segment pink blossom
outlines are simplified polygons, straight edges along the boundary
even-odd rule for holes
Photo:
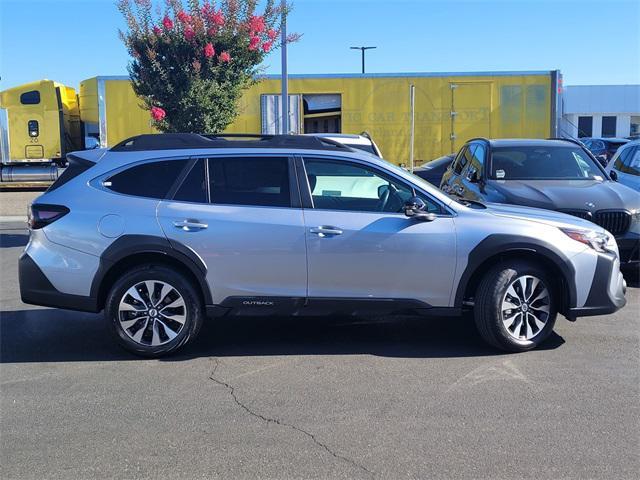
[[[192,16],[183,11],[179,11],[181,12],[178,12],[177,17],[180,22],[184,24],[190,23],[192,20]]]
[[[260,33],[264,31],[265,29],[265,24],[264,17],[262,16],[252,16],[249,21],[248,23],[249,31],[252,33]]]
[[[215,36],[216,32],[217,34],[217,29],[212,27],[207,30],[207,35],[210,36]]]
[[[229,53],[227,51],[223,51],[219,56],[219,60],[222,62],[229,62],[231,61],[231,57]]]
[[[214,24],[218,26],[223,26],[225,21],[223,13],[220,11],[218,11],[213,13],[209,16],[210,21]]]
[[[172,20],[167,16],[165,16],[162,21],[162,23],[165,28],[165,29],[170,30],[172,29],[174,25]]]
[[[185,39],[190,40],[192,40],[195,36],[195,32],[191,27],[187,27],[184,31],[184,35]]]
[[[166,117],[166,113],[164,109],[155,106],[151,108],[151,114],[152,118],[156,121],[160,121],[164,119]]]
[[[272,46],[272,42],[268,41],[270,42],[267,42],[263,43],[262,48],[263,52],[267,53],[271,50]]]
[[[272,28],[267,31],[267,35],[270,40],[275,40],[278,35],[278,32]]]
[[[260,42],[260,38],[257,36],[254,35],[250,37],[250,42],[248,48],[251,51],[257,50]]]
[[[204,54],[206,58],[210,58],[214,56],[215,54],[215,50],[212,44],[211,43],[207,43],[204,48]]]
[[[154,26],[153,29],[152,29],[155,35],[160,36],[162,34],[162,30],[157,26]]]

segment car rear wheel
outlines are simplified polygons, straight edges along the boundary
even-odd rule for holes
[[[138,355],[149,357],[157,357],[175,352],[196,336],[202,323],[203,309],[199,295],[189,280],[178,272],[166,267],[149,265],[134,268],[123,275],[115,282],[109,294],[105,307],[105,315],[117,340],[124,348]]]
[[[527,262],[513,262],[509,264],[499,264],[492,268],[481,281],[476,293],[474,312],[475,323],[483,339],[493,346],[507,351],[518,352],[529,350],[541,344],[553,330],[557,314],[554,285],[544,270]]]

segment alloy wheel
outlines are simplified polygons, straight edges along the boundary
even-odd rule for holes
[[[141,345],[154,347],[166,344],[175,338],[183,330],[186,320],[186,305],[184,299],[177,289],[166,282],[157,280],[147,280],[135,284],[124,293],[119,304],[118,313],[121,328],[132,340]]]
[[[539,334],[545,327],[550,315],[550,297],[549,290],[541,279],[531,275],[524,275],[518,277],[511,282],[502,300],[501,309],[502,321],[509,335],[517,340],[531,340]]]

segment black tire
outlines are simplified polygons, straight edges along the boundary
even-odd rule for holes
[[[174,353],[196,337],[200,329],[204,316],[204,309],[202,301],[197,291],[191,282],[180,272],[162,265],[144,265],[133,268],[120,276],[111,289],[105,303],[105,317],[113,334],[120,345],[127,350],[137,355],[154,358]],[[149,327],[153,336],[157,334],[160,341],[167,342],[160,345],[143,344],[136,341],[130,336],[136,325],[128,327],[129,335],[121,323],[120,303],[129,289],[145,281],[165,282],[170,286],[182,297],[184,308],[180,307],[178,313],[186,317],[176,336],[169,340],[166,334],[169,331],[163,323],[161,330],[165,338],[160,338],[160,332],[154,332],[154,324]],[[158,319],[168,323],[166,318],[158,314]],[[170,292],[171,297],[166,301],[176,298],[174,292]],[[148,337],[148,331],[141,335]],[[171,330],[171,334],[177,333]]]
[[[553,330],[557,314],[557,289],[547,272],[543,269],[531,263],[523,261],[512,261],[507,263],[501,263],[491,268],[482,279],[477,289],[474,304],[474,318],[477,329],[484,340],[491,345],[500,349],[511,352],[521,352],[533,349],[542,343],[550,334]],[[535,321],[531,320],[534,326],[530,331],[536,334],[530,339],[522,338],[515,338],[503,321],[502,312],[502,303],[508,290],[512,283],[523,276],[534,276],[546,287],[548,294],[548,310],[543,328],[535,329]],[[520,306],[517,311],[521,312],[524,307]],[[519,318],[530,318],[525,315]],[[527,309],[531,308],[527,304]]]

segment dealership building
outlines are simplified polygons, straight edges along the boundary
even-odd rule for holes
[[[579,137],[619,137],[640,136],[640,85],[587,85],[583,86],[568,86],[563,89],[563,113],[562,132],[564,136]]]

